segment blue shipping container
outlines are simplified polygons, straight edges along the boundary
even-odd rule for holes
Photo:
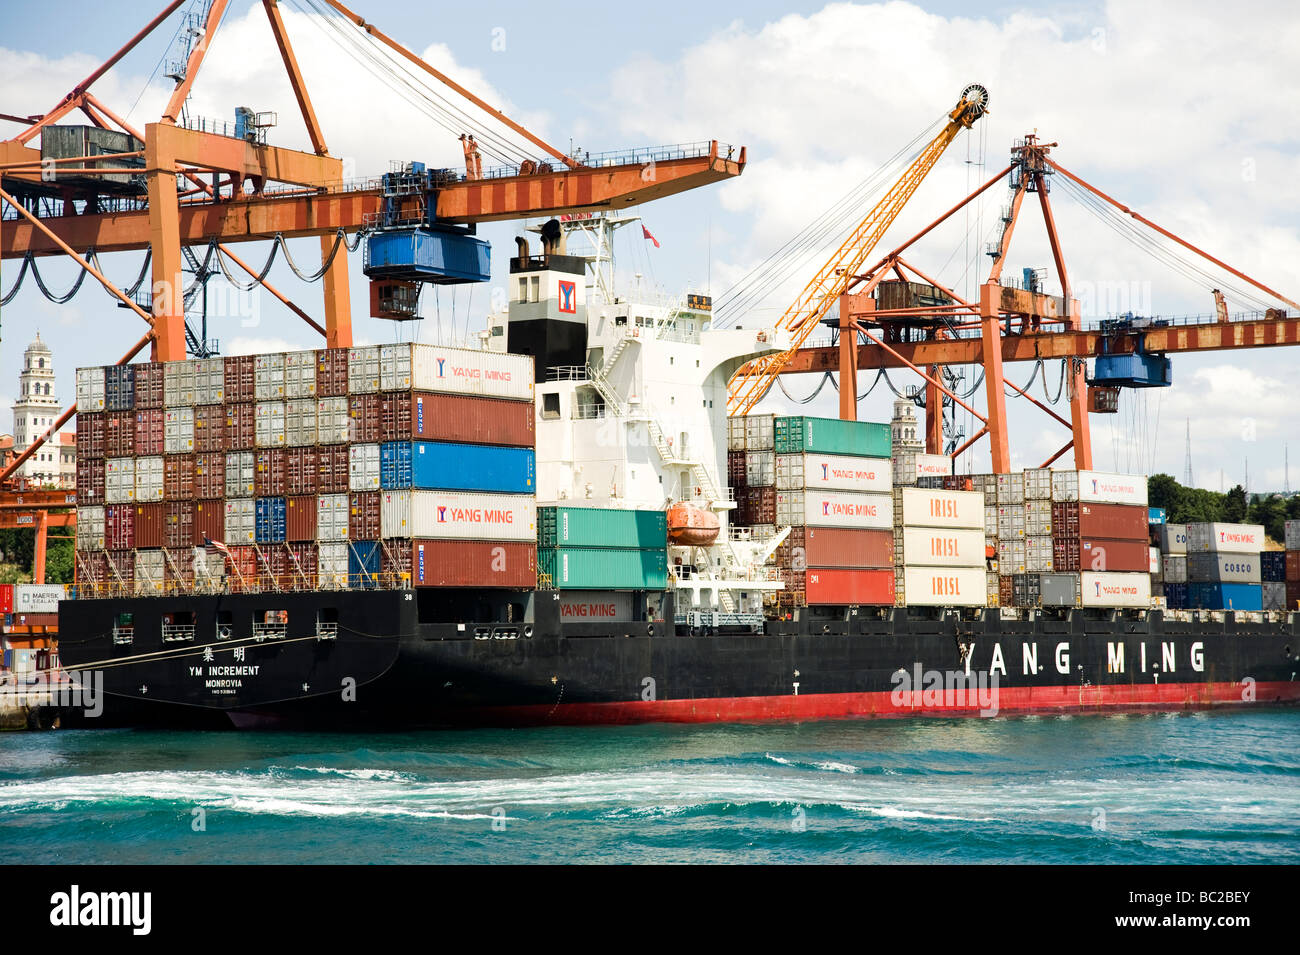
[[[1198,582],[1188,584],[1188,609],[1251,611],[1262,611],[1262,590],[1260,584],[1227,584]]]
[[[1261,577],[1263,581],[1274,582],[1282,582],[1286,580],[1286,551],[1265,551],[1260,554],[1261,570]]]
[[[454,490],[530,494],[535,492],[535,455],[533,449],[422,441],[388,442],[381,445],[380,472],[382,489],[389,490],[411,488],[430,490]]]
[[[255,539],[258,544],[284,542],[286,538],[286,499],[281,497],[261,498],[256,499],[255,522]]]
[[[1188,605],[1188,585],[1184,583],[1173,583],[1167,582],[1163,585],[1166,605],[1169,609],[1186,609]]]
[[[378,541],[351,541],[348,548],[348,587],[356,589],[378,589],[380,566],[380,549]]]
[[[1167,523],[1166,511],[1164,508],[1152,507],[1148,507],[1149,516],[1148,521],[1149,525],[1160,525]]]

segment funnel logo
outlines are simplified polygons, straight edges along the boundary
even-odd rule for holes
[[[823,516],[830,516],[830,503],[827,501],[823,501]]]
[[[437,519],[440,524],[446,522],[446,506],[438,506],[437,509],[438,514]]]
[[[1091,479],[1093,495],[1099,494],[1098,480],[1095,478]]]
[[[1094,581],[1095,593],[1095,597],[1101,597],[1101,590],[1102,586],[1100,581]]]
[[[446,359],[440,358],[436,359],[437,365],[437,376],[440,378],[445,377],[445,372],[444,368]]]
[[[821,466],[823,470],[823,481],[828,480],[828,465],[824,463]]]
[[[576,313],[576,286],[575,282],[562,280],[558,282],[559,300],[559,311],[562,313],[567,313],[571,314]]]

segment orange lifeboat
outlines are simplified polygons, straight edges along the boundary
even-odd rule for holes
[[[667,527],[669,544],[681,546],[706,546],[713,543],[718,537],[720,526],[718,516],[712,512],[688,503],[675,503],[667,509]]]

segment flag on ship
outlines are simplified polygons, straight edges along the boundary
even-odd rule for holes
[[[656,248],[660,248],[660,243],[643,224],[642,228],[643,232],[643,238],[652,242]]]

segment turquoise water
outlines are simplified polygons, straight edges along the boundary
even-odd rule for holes
[[[977,720],[837,721],[795,724],[673,725],[377,734],[203,733],[112,730],[0,735],[0,839],[6,862],[115,863],[217,863],[543,862],[1300,863],[1300,710],[1245,713]]]

